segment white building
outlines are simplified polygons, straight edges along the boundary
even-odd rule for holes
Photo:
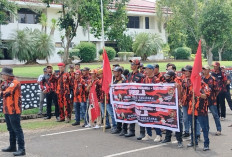
[[[5,42],[11,41],[11,34],[16,30],[27,28],[36,29],[34,28],[41,29],[42,27],[38,20],[38,15],[34,10],[40,9],[47,14],[48,22],[48,28],[47,32],[50,32],[51,20],[53,18],[58,19],[59,15],[58,11],[61,10],[61,5],[57,4],[50,4],[50,7],[48,9],[46,4],[42,3],[38,0],[9,0],[14,1],[18,4],[19,8],[17,17],[12,17],[10,23],[7,25],[1,25],[1,29],[2,35],[1,39]],[[136,34],[141,32],[156,33],[160,34],[165,43],[166,41],[166,36],[164,28],[160,33],[158,30],[157,20],[155,8],[155,2],[151,2],[146,0],[131,0],[127,5],[127,12],[129,20],[127,34]],[[56,50],[53,55],[49,60],[50,63],[56,63],[61,61],[61,59],[57,52],[62,49],[61,44],[61,39],[62,31],[61,33],[57,27],[54,34],[54,39]],[[72,42],[76,45],[83,41],[88,41],[88,35],[83,30],[81,26],[77,30],[77,37],[74,38]],[[6,49],[5,50],[5,59],[0,61],[0,65],[11,64],[24,64],[15,59],[8,59]],[[96,44],[97,50],[102,49],[102,44],[101,39],[97,39],[92,35],[90,35],[90,41]],[[158,59],[163,59],[163,55],[160,53]],[[38,60],[39,63],[46,63],[45,60]],[[110,43],[106,41],[106,46],[110,44]]]

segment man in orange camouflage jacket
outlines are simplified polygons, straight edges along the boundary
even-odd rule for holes
[[[4,67],[2,70],[1,74],[4,81],[1,85],[1,87],[0,94],[3,99],[3,110],[7,127],[10,137],[9,136],[10,145],[7,149],[2,149],[3,152],[16,152],[12,154],[15,156],[21,156],[26,154],[25,149],[24,135],[21,127],[20,120],[21,112],[22,108],[21,95],[21,85],[19,81],[15,79],[13,73],[13,69],[9,67]],[[18,146],[18,151],[16,151],[16,140],[17,138]]]

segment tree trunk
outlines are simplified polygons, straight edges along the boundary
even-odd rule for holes
[[[87,27],[88,35],[88,42],[90,42],[90,26],[89,22]]]
[[[212,65],[213,60],[213,56],[212,51],[213,48],[209,48],[207,51],[207,55],[208,65]]]
[[[222,49],[221,47],[218,51],[219,59],[219,61],[222,61]]]

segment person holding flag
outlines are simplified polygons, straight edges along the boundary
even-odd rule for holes
[[[198,145],[198,142],[196,136],[196,120],[198,119],[200,123],[203,132],[204,140],[204,146],[203,151],[205,151],[209,150],[209,140],[208,136],[209,132],[208,110],[208,101],[207,97],[209,97],[210,93],[210,91],[208,85],[202,81],[200,74],[202,71],[202,65],[201,46],[201,41],[200,39],[197,51],[191,76],[191,81],[193,85],[193,97],[188,110],[188,114],[193,114],[189,116],[189,120],[192,127],[191,128],[191,143],[188,144],[187,147],[191,147],[194,146],[196,151],[196,145]]]
[[[91,70],[90,74],[91,78],[88,83],[87,92],[89,92],[89,112],[88,110],[89,116],[89,124],[84,127],[92,127],[96,129],[100,128],[100,122],[101,124],[100,115],[100,110],[98,97],[101,95],[100,91],[101,86],[97,77],[97,70],[95,69],[93,70]],[[95,121],[96,119],[96,125],[93,127]]]

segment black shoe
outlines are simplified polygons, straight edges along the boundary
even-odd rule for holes
[[[111,129],[111,126],[106,126],[105,129]]]
[[[44,120],[51,119],[51,117],[45,117]]]
[[[111,134],[117,134],[121,132],[121,130],[117,129],[113,129],[111,132]]]
[[[121,130],[120,134],[119,135],[119,136],[123,136],[128,133],[127,132],[126,130],[125,130]]]
[[[189,137],[190,135],[190,134],[185,132],[183,135],[183,137]]]
[[[197,140],[198,142],[202,139],[200,139],[200,135],[197,135]]]
[[[87,125],[83,124],[82,127],[85,127]]]
[[[171,139],[164,139],[164,140],[160,142],[163,143],[171,142]]]
[[[135,133],[130,131],[128,132],[130,133],[125,134],[125,137],[131,137],[135,136]]]
[[[26,155],[25,149],[19,149],[18,151],[13,153],[14,156],[22,156]]]
[[[146,134],[140,134],[138,138],[137,136],[137,140],[142,140],[143,137],[144,139],[145,135]]]
[[[80,125],[80,122],[76,122],[71,125],[73,126]]]
[[[16,150],[16,145],[15,147],[9,146],[10,147],[0,150],[3,152],[16,152],[17,148]]]

